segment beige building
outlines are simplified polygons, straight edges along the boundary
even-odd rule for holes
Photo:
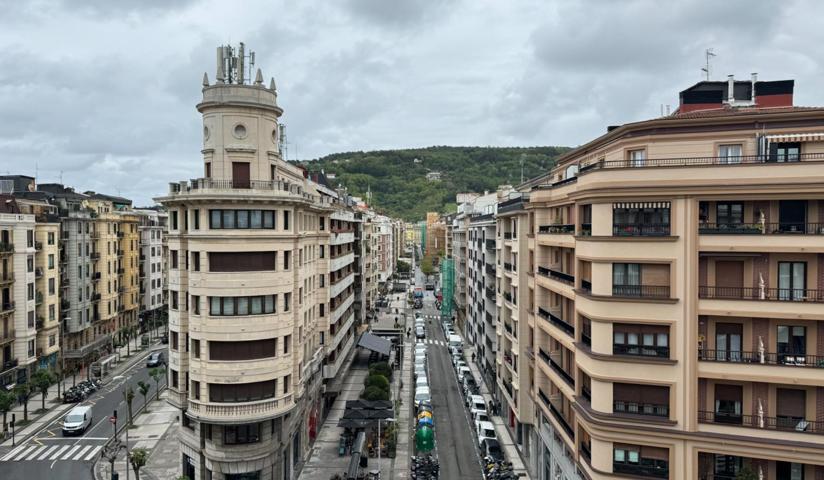
[[[748,470],[757,478],[769,480],[824,478],[824,230],[824,109],[792,107],[793,81],[759,82],[702,82],[681,93],[681,105],[674,115],[620,126],[561,157],[553,171],[520,187],[530,195],[515,241],[514,223],[501,240],[531,259],[527,278],[519,277],[520,322],[530,325],[531,361],[518,375],[529,375],[534,429],[529,456],[538,478],[622,478],[731,479]],[[506,367],[502,384],[513,375]]]
[[[352,277],[344,272],[353,257],[347,240],[335,245],[338,254],[330,254],[330,217],[335,209],[331,198],[322,194],[304,176],[304,172],[280,158],[281,129],[277,119],[282,115],[273,81],[265,87],[259,70],[255,81],[244,83],[239,70],[226,71],[224,61],[219,64],[216,84],[204,80],[203,98],[197,109],[203,116],[203,176],[195,180],[171,183],[169,194],[158,199],[169,211],[168,251],[169,265],[168,279],[170,344],[169,367],[170,401],[183,411],[180,433],[183,473],[191,478],[220,480],[238,478],[272,479],[291,478],[295,467],[304,457],[319,426],[321,368],[328,336],[322,338],[320,326],[336,311],[348,309],[350,284],[330,300],[334,286],[327,272],[339,262],[340,282]],[[218,50],[226,61],[225,49]]]

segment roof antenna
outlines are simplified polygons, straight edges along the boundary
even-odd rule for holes
[[[706,81],[710,81],[711,70],[710,65],[711,58],[717,55],[713,52],[713,48],[709,48],[705,50],[705,67],[702,67],[702,71],[705,75]]]

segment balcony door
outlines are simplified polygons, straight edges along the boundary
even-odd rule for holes
[[[781,232],[790,233],[796,232],[801,233],[805,233],[806,219],[806,215],[807,201],[803,200],[783,200],[779,202],[779,228]]]
[[[716,423],[741,424],[742,420],[743,388],[737,385],[715,384],[715,404],[714,419]]]
[[[771,143],[769,148],[770,156],[770,161],[775,162],[795,162],[800,161],[800,156],[801,144],[796,142],[780,142],[778,143]]]
[[[803,431],[807,428],[805,417],[806,417],[806,391],[801,389],[796,389],[778,388],[776,392],[777,405],[776,416],[777,427],[782,428]]]
[[[250,164],[247,162],[232,162],[232,182],[234,188],[250,188]]]
[[[715,261],[715,275],[716,297],[740,298],[743,291],[744,263],[740,261]]]
[[[778,296],[780,300],[803,300],[805,296],[806,284],[806,262],[778,262],[778,287],[779,289]]]
[[[776,478],[784,480],[804,480],[804,464],[778,461],[776,463]]]
[[[726,361],[741,362],[741,357],[742,333],[743,326],[740,324],[716,323],[716,361]]]
[[[797,326],[779,325],[777,328],[777,345],[778,361],[785,364],[802,364],[806,363],[806,328],[803,326]]]

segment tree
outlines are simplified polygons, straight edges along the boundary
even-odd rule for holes
[[[428,276],[435,272],[433,265],[433,261],[431,255],[427,254],[423,258],[421,262],[421,266],[420,266],[422,273]]]
[[[149,394],[150,388],[150,384],[143,381],[138,381],[138,387],[139,391],[144,399],[144,410],[148,413],[147,400]]]
[[[397,263],[397,271],[400,273],[409,273],[411,270],[411,265],[404,261],[400,261],[400,259]]]
[[[129,422],[129,426],[131,426],[133,421],[133,415],[132,404],[135,396],[135,392],[131,385],[128,385],[123,391],[123,397],[127,404],[128,410]]]
[[[378,374],[370,374],[365,380],[365,385],[367,388],[371,386],[377,387],[384,391],[389,392],[390,388],[390,384],[388,380],[384,375]]]
[[[134,327],[127,325],[121,330],[121,334],[124,340],[127,347],[127,357],[131,356],[130,355],[130,340],[134,332]]]
[[[45,369],[38,369],[32,376],[30,380],[33,388],[41,394],[41,409],[45,410],[45,402],[48,392],[48,390],[54,380],[53,374],[49,371]]]
[[[28,423],[28,402],[34,392],[29,382],[24,384],[19,384],[14,388],[14,392],[17,398],[18,402],[23,404],[24,410],[24,417],[23,421]]]
[[[119,439],[115,439],[115,440],[106,444],[103,448],[101,455],[104,458],[109,462],[110,466],[110,472],[114,472],[114,464],[116,461],[120,451],[126,447],[121,443]]]
[[[150,369],[149,374],[155,382],[156,386],[156,399],[160,400],[159,399],[159,392],[160,394],[159,384],[160,378],[165,378],[166,373],[166,369],[162,367],[157,367]]]
[[[373,386],[369,386],[362,392],[361,397],[362,399],[371,401],[382,400],[389,400],[389,392],[385,391],[378,387]]]
[[[3,416],[3,432],[7,431],[7,416],[8,412],[12,409],[15,403],[15,395],[12,393],[4,389],[0,389],[0,411]]]
[[[148,451],[144,448],[134,448],[129,454],[129,461],[135,473],[136,480],[139,480],[139,469],[146,465],[148,458]]]

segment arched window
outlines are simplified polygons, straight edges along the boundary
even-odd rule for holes
[[[577,164],[573,165],[571,165],[566,168],[565,173],[565,179],[568,179],[577,176],[578,170],[579,168]]]

